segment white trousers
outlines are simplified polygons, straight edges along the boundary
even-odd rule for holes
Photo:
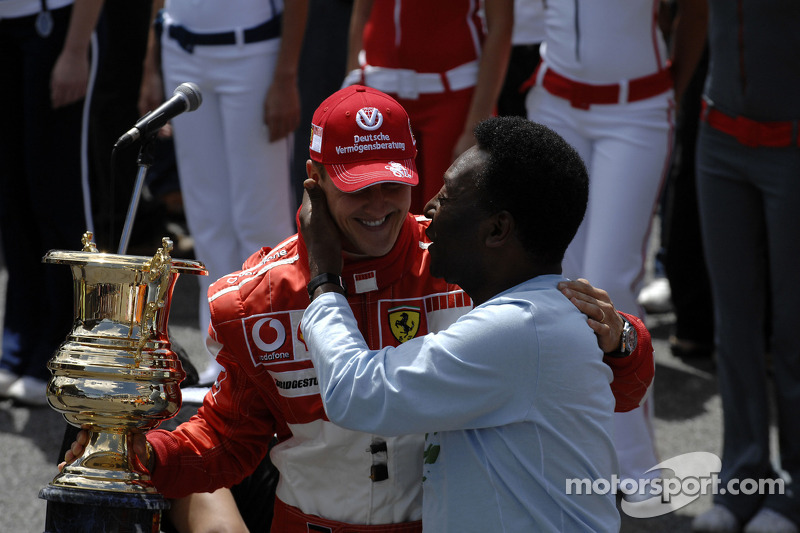
[[[617,309],[640,316],[644,313],[636,301],[643,277],[650,230],[658,199],[664,180],[671,150],[673,121],[672,92],[633,103],[591,106],[589,110],[573,108],[567,100],[552,95],[539,85],[529,92],[526,102],[529,119],[547,125],[559,134],[578,151],[588,169],[590,184],[589,200],[584,220],[565,255],[563,274],[570,279],[583,277],[609,293]],[[615,441],[620,463],[621,477],[642,478],[644,472],[658,463],[652,427],[652,397],[640,408],[630,412],[615,414]]]
[[[203,334],[207,331],[209,319],[207,289],[211,282],[241,267],[244,260],[263,246],[274,246],[294,232],[294,202],[290,184],[289,167],[291,138],[269,143],[267,128],[263,122],[263,102],[272,78],[277,58],[279,39],[245,45],[197,46],[190,55],[164,33],[162,40],[162,61],[166,96],[170,97],[177,86],[185,82],[194,82],[200,87],[203,101],[197,110],[179,115],[173,121],[176,156],[185,212],[197,259],[205,263],[210,276],[201,278],[200,308],[200,327]]]

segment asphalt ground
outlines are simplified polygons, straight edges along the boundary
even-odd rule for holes
[[[675,317],[671,312],[647,317],[646,321],[653,337],[656,363],[656,378],[651,399],[654,403],[654,426],[658,451],[662,461],[682,454],[701,451],[721,455],[721,409],[713,363],[708,359],[688,362],[674,357],[669,350],[668,337]],[[57,472],[56,466],[66,423],[60,415],[49,407],[30,408],[18,405],[9,400],[0,400],[0,532],[37,533],[44,531],[46,502],[38,497],[39,490],[50,482]],[[197,309],[198,285],[193,275],[183,275],[178,279],[173,296],[169,330],[171,340],[185,348],[200,371],[205,366],[206,356],[202,338],[197,327]],[[622,531],[648,533],[689,531],[692,518],[711,506],[711,495],[702,495],[685,507],[658,517],[636,519],[621,513],[623,520]],[[6,274],[0,263],[0,304],[4,303]],[[5,305],[0,305],[1,316]],[[185,408],[179,416],[187,414]]]

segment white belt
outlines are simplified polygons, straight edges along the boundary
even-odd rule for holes
[[[479,65],[477,60],[460,65],[443,73],[420,73],[410,69],[396,69],[366,65],[360,70],[356,70],[347,75],[345,85],[362,82],[366,85],[384,92],[396,94],[399,98],[410,99],[417,99],[420,94],[433,94],[459,90],[475,86],[477,82]]]

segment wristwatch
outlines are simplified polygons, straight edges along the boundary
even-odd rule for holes
[[[604,354],[613,357],[625,357],[631,354],[636,349],[638,341],[638,335],[636,330],[630,322],[621,315],[624,323],[621,335],[620,345],[617,351]]]
[[[336,285],[341,289],[341,293],[347,295],[346,287],[342,278],[338,275],[330,273],[323,273],[310,280],[307,288],[310,300],[313,300],[313,294],[317,288],[324,284],[330,283]]]

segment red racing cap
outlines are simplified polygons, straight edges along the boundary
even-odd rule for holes
[[[311,128],[310,149],[310,159],[323,164],[337,188],[344,192],[354,192],[377,183],[388,182],[417,185],[420,180],[415,166],[416,147],[408,115],[402,106],[390,96],[375,89],[359,85],[351,85],[334,93],[321,103],[313,115]]]

